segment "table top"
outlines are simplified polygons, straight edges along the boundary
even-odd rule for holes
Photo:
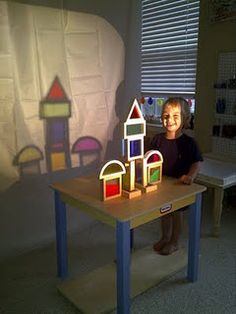
[[[201,164],[201,168],[196,179],[198,183],[213,185],[211,186],[216,186],[225,188],[236,184],[236,164],[231,163],[212,159],[205,158],[203,163]]]
[[[105,201],[100,201],[100,193],[101,183],[99,179],[93,176],[86,177],[80,177],[52,184],[51,188],[59,192],[62,200],[66,203],[74,207],[76,207],[89,213],[96,218],[115,227],[117,221],[130,221],[132,228],[152,220],[161,216],[167,212],[164,213],[164,209],[170,205],[168,212],[174,211],[195,202],[196,194],[205,191],[207,187],[194,183],[191,185],[185,185],[173,178],[163,177],[162,182],[158,184],[157,190],[137,197],[131,200],[123,197],[116,198]]]

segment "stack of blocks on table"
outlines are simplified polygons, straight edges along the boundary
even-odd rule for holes
[[[124,124],[124,132],[123,147],[125,152],[124,155],[126,160],[124,164],[118,160],[112,160],[106,163],[102,168],[99,175],[99,179],[101,180],[102,192],[102,200],[106,201],[113,198],[123,196],[130,199],[141,195],[141,193],[147,193],[157,189],[157,185],[161,182],[162,174],[162,168],[163,158],[161,154],[158,150],[150,150],[144,154],[144,138],[146,134],[146,122],[141,111],[137,100],[135,99],[132,105],[127,119]]]

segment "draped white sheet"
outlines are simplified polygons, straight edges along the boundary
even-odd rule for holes
[[[122,39],[113,27],[103,18],[93,15],[52,8],[26,5],[12,2],[0,1],[0,189],[4,190],[19,178],[18,168],[13,165],[13,159],[20,150],[27,145],[36,145],[44,152],[45,138],[43,122],[39,117],[39,103],[46,95],[56,75],[58,76],[67,95],[71,102],[72,115],[69,121],[70,142],[71,146],[79,136],[95,136],[101,143],[105,151],[108,140],[112,139],[114,127],[118,122],[115,112],[115,101],[116,91],[124,76],[124,45]],[[41,172],[46,172],[45,158],[40,163]],[[72,157],[72,166],[78,166],[78,158]]]

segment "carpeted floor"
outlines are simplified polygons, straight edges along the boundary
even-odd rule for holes
[[[211,223],[211,213],[204,202],[202,221],[200,268],[199,281],[190,284],[186,280],[186,269],[182,269],[159,284],[133,299],[131,303],[131,314],[138,314],[145,313],[149,314],[166,313],[187,314],[192,313],[211,314],[231,314],[236,313],[236,227],[236,208],[227,206],[223,212],[221,234],[220,238],[214,238],[209,235]],[[30,252],[4,262],[0,264],[0,314],[73,314],[80,313],[73,305],[58,292],[56,287],[60,281],[56,276],[56,266],[55,243],[47,247]],[[107,264],[114,260],[115,252],[114,230],[100,223],[96,223],[83,233],[74,234],[69,237],[69,267],[71,277],[80,275]],[[158,238],[159,222],[155,221],[136,229],[135,234],[135,249],[150,245]],[[187,212],[185,212],[185,223],[182,238],[182,246],[186,245],[187,239]],[[155,271],[150,268],[150,272]],[[113,310],[112,314],[117,313]]]

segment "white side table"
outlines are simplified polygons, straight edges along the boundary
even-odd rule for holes
[[[201,166],[201,169],[196,179],[196,182],[205,185],[205,186],[213,188],[214,193],[213,216],[214,221],[213,222],[213,233],[215,236],[219,236],[222,210],[222,206],[224,193],[224,189],[228,188],[232,186],[236,185],[236,164],[212,159],[205,158]]]

